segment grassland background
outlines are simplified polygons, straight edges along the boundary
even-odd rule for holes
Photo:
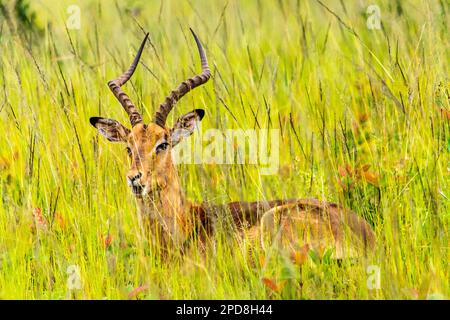
[[[36,13],[31,29],[0,16],[0,191],[0,298],[51,299],[78,298],[103,299],[150,298],[259,298],[348,299],[449,297],[450,146],[449,67],[449,6],[447,1],[325,1],[338,18],[316,1],[36,1],[32,1],[29,11]],[[179,102],[169,121],[195,107],[207,109],[202,128],[280,128],[280,168],[277,175],[262,176],[255,165],[179,165],[179,174],[189,200],[218,202],[296,197],[314,197],[341,203],[367,219],[373,226],[378,239],[376,253],[367,260],[339,265],[332,261],[311,256],[301,269],[282,258],[264,266],[250,262],[245,248],[236,240],[219,235],[215,246],[203,256],[195,252],[168,263],[157,258],[138,231],[136,204],[124,181],[128,164],[124,146],[99,138],[87,119],[97,115],[113,118],[128,124],[126,115],[105,84],[128,66],[144,34],[138,24],[149,31],[152,45],[147,45],[138,70],[125,89],[150,121],[156,107],[175,84],[199,70],[198,56],[188,28],[192,27],[202,39],[208,55],[214,79]],[[366,8],[373,3],[381,8],[382,30],[368,30]],[[70,30],[65,27],[71,3],[81,7],[81,30]],[[377,265],[381,272],[381,289],[369,291],[367,265]],[[82,290],[69,291],[67,284],[70,265],[79,266]],[[35,218],[36,207],[42,210],[42,222]]]

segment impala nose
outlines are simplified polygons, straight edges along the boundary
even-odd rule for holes
[[[135,171],[130,173],[127,176],[127,178],[129,186],[141,186],[139,179],[142,177],[142,173],[140,172]]]

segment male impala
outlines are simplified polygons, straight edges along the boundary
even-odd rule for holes
[[[141,115],[126,93],[121,88],[131,77],[137,66],[148,36],[146,35],[130,68],[118,78],[109,82],[108,86],[128,114],[131,122],[131,130],[114,120],[97,117],[90,118],[90,123],[104,136],[110,141],[125,143],[131,160],[131,167],[126,176],[129,185],[139,204],[141,216],[152,234],[158,233],[158,241],[182,248],[194,237],[211,234],[214,230],[218,214],[229,214],[238,229],[245,230],[261,239],[263,245],[267,234],[276,238],[283,247],[294,248],[303,243],[313,247],[324,246],[332,246],[335,250],[334,256],[338,258],[355,254],[355,250],[369,248],[374,245],[374,234],[367,222],[359,218],[355,213],[328,202],[311,199],[297,199],[254,202],[235,202],[222,205],[193,204],[186,200],[171,155],[172,148],[184,138],[191,135],[205,114],[204,110],[196,109],[180,117],[170,130],[166,125],[166,118],[178,100],[191,90],[207,82],[211,75],[204,49],[195,33],[191,30],[199,51],[202,69],[202,73],[186,80],[170,93],[159,107],[152,122],[145,124]]]

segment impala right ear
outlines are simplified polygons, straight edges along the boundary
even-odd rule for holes
[[[204,109],[196,109],[180,117],[175,124],[175,126],[171,129],[171,133],[172,145],[173,146],[177,145],[182,139],[190,136],[198,126],[203,118],[205,113]]]
[[[91,117],[90,120],[91,125],[95,127],[99,132],[99,133],[105,137],[110,141],[115,142],[126,142],[127,137],[130,132],[131,131],[116,120],[98,117]]]

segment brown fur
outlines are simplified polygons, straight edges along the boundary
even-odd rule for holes
[[[245,235],[249,235],[260,243],[264,247],[263,238],[269,236],[269,243],[275,237],[274,233],[279,232],[281,245],[294,250],[301,246],[306,244],[315,249],[323,249],[323,247],[334,247],[336,251],[334,255],[337,258],[353,257],[374,247],[375,243],[375,236],[369,224],[350,210],[343,208],[336,204],[314,199],[281,199],[279,200],[252,202],[233,202],[221,206],[204,204],[191,207],[192,212],[199,217],[202,225],[209,235],[214,233],[214,223],[217,213],[229,213],[235,226]]]

